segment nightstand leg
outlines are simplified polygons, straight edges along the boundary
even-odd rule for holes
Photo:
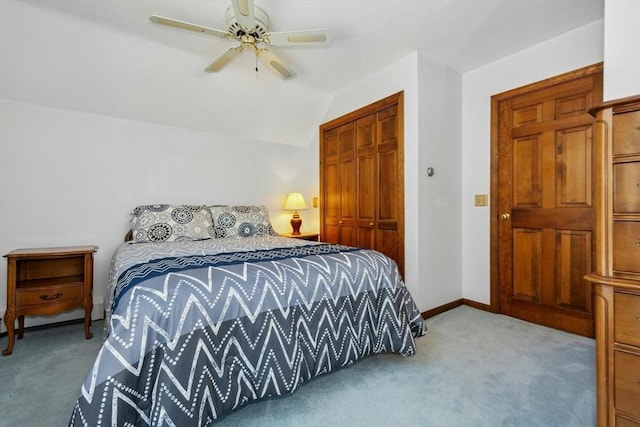
[[[92,305],[85,307],[85,316],[84,323],[85,335],[86,339],[89,339],[93,337],[93,333],[90,330],[91,317]]]
[[[22,339],[24,334],[24,315],[20,315],[22,316],[18,316],[18,339]]]
[[[15,326],[14,321],[15,319],[12,311],[7,310],[4,317],[4,321],[7,328],[8,336],[8,345],[6,349],[2,351],[2,355],[5,356],[11,355],[13,349],[15,338]]]

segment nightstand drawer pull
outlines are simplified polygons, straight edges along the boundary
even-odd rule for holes
[[[52,296],[46,295],[47,294],[40,295],[40,298],[44,300],[50,300],[59,299],[64,294],[60,293],[57,293]]]

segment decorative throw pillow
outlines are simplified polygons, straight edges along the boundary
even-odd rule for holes
[[[213,223],[209,209],[205,206],[185,205],[156,204],[138,206],[134,209],[131,221],[134,242],[150,242],[187,241],[207,239],[213,237]]]
[[[270,222],[268,211],[265,206],[246,206],[209,206],[212,215],[214,227],[214,234],[216,238],[239,238],[257,236],[278,235],[273,228]]]

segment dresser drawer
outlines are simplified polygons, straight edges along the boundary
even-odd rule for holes
[[[613,237],[612,241],[613,245],[613,270],[617,272],[623,272],[640,273],[640,222],[626,221],[617,221],[613,223],[612,231]]]
[[[640,420],[640,356],[622,351],[614,351],[614,358],[615,371],[614,378],[614,404],[616,412],[620,412],[636,420]]]
[[[640,422],[635,422],[628,419],[617,416],[616,419],[615,423],[615,427],[640,427]]]
[[[640,347],[640,295],[630,294],[619,292],[614,293],[614,338],[616,342],[627,344]]]
[[[640,212],[640,162],[627,162],[625,163],[618,163],[613,165],[613,187],[614,191],[613,198],[613,205],[614,213],[635,213]]]
[[[83,302],[83,284],[77,285],[72,285],[60,286],[45,288],[16,289],[16,305],[24,307],[47,304],[57,304],[79,302]]]
[[[630,112],[614,114],[613,119],[613,142],[612,146],[613,150],[613,155],[640,153],[640,110]]]

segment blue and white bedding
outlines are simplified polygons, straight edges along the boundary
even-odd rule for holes
[[[351,364],[371,354],[389,352],[409,356],[415,353],[414,338],[426,333],[424,322],[393,261],[379,252],[273,236],[243,239],[207,239],[203,241],[123,244],[113,256],[109,291],[112,296],[108,335],[82,388],[69,423],[73,426],[204,426],[251,401],[291,393],[311,378]]]

